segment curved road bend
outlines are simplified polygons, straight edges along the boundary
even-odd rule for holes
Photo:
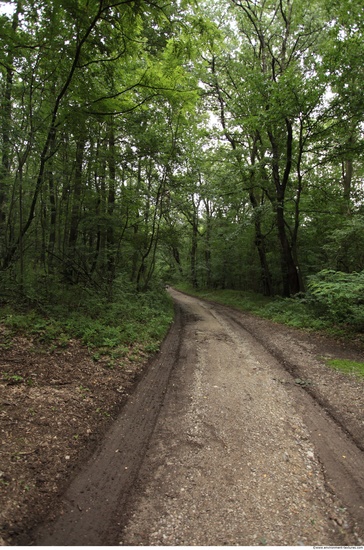
[[[100,448],[66,491],[58,520],[39,528],[34,535],[36,545],[265,545],[360,545],[364,526],[364,479],[362,453],[302,388],[295,386],[290,375],[241,324],[238,314],[171,290],[176,306],[176,319],[160,353],[149,369]],[[339,459],[345,451],[345,463]]]

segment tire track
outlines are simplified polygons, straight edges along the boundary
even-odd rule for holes
[[[122,522],[122,516],[129,492],[137,475],[162,405],[172,369],[178,361],[183,328],[183,320],[180,308],[175,308],[175,319],[171,329],[163,344],[161,351],[151,364],[121,413],[106,435],[100,447],[73,481],[64,495],[60,504],[60,514],[55,521],[39,526],[33,534],[34,543],[39,546],[64,546],[95,545],[102,546],[114,543],[115,531],[119,532],[118,523]]]

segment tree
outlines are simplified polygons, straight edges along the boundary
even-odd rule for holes
[[[154,219],[152,239],[145,233],[147,245],[137,270],[138,287],[145,269],[144,287],[151,276],[153,260],[146,269],[146,259],[155,255],[162,200],[178,136],[178,117],[184,105],[194,101],[183,67],[184,51],[174,52],[180,40],[177,6],[167,7],[154,2],[106,2],[102,0],[92,5],[72,0],[66,3],[42,2],[35,4],[30,0],[18,1],[12,20],[5,16],[2,21],[6,31],[3,36],[2,81],[2,170],[0,176],[0,220],[5,234],[0,253],[3,273],[16,268],[19,257],[29,265],[42,266],[46,273],[62,275],[69,283],[104,284],[110,285],[120,269],[127,268],[129,259],[121,256],[123,238],[128,239],[137,219]],[[145,112],[151,104],[150,113],[155,109],[153,147],[140,153],[139,175],[133,173],[135,146],[138,150],[141,130],[134,122],[134,115]],[[145,175],[150,187],[146,214],[131,207],[131,202],[142,190],[140,184]],[[163,126],[162,120],[169,108],[169,127]],[[165,130],[171,134],[171,142],[164,144]],[[158,28],[163,29],[163,40],[159,38]],[[157,192],[156,210],[153,200]],[[5,184],[10,187],[5,194]]]

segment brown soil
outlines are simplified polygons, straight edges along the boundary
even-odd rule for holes
[[[115,419],[145,367],[147,357],[131,347],[129,354],[117,364],[111,365],[107,356],[95,362],[90,352],[76,341],[70,341],[66,349],[50,349],[20,335],[9,340],[8,330],[0,325],[0,417],[1,441],[0,464],[0,544],[28,543],[27,532],[39,521],[45,517],[85,459],[95,448],[110,424]]]
[[[145,544],[245,544],[361,544],[364,536],[363,467],[364,428],[363,381],[327,368],[325,357],[364,360],[361,348],[279,325],[221,306],[208,304],[172,291],[177,304],[176,321],[155,361],[134,362],[135,350],[111,369],[106,360],[95,362],[87,350],[74,341],[65,349],[47,350],[22,337],[13,338],[10,348],[6,328],[1,328],[0,399],[1,432],[0,479],[1,536],[4,544]],[[258,532],[263,518],[269,535]],[[273,522],[265,505],[274,506]],[[244,520],[236,513],[244,508]],[[261,475],[265,485],[257,484]]]

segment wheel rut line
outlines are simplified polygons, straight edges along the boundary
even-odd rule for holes
[[[235,317],[242,312],[215,302],[209,302],[199,298],[195,299],[207,305],[206,310],[210,312],[217,321],[220,314],[236,333],[236,328],[244,331],[278,362],[281,367],[292,379],[289,389],[295,397],[295,406],[307,427],[312,441],[316,449],[326,483],[339,497],[350,513],[363,537],[364,515],[364,487],[363,452],[362,446],[339,419],[328,403],[317,395],[313,388],[309,386],[300,386],[294,383],[294,378],[299,372],[299,366],[289,361],[279,349],[267,343],[263,337],[255,332],[241,320]]]
[[[238,320],[229,312],[227,307],[216,304],[218,311],[227,321],[245,331],[262,346],[264,350],[270,354],[292,378],[290,389],[297,397],[295,403],[309,431],[312,441],[315,446],[327,486],[337,494],[349,511],[352,517],[362,531],[364,523],[364,490],[363,451],[361,446],[333,413],[330,407],[315,395],[314,391],[309,387],[296,385],[293,380],[298,367],[286,359],[277,349],[273,349],[260,337]],[[335,445],[331,444],[334,440]]]
[[[268,345],[265,340],[244,324],[244,322],[236,319],[229,312],[228,306],[221,306],[221,304],[214,303],[214,305],[221,307],[223,316],[225,314],[229,321],[237,325],[244,330],[260,344],[268,353],[272,355],[292,378],[296,377],[300,374],[298,365],[288,360],[278,348]],[[356,446],[359,451],[364,452],[364,447],[345,426],[327,401],[315,392],[314,388],[309,385],[303,385],[299,387],[293,381],[292,383],[296,389],[304,392],[310,396],[328,415],[342,431],[352,442]]]
[[[189,322],[184,335],[188,338],[182,349],[186,359],[174,372],[163,409],[130,502],[131,518],[123,528],[122,545],[217,544],[256,543],[262,531],[262,517],[266,519],[264,529],[274,542],[292,541],[296,544],[306,541],[344,544],[345,539],[359,541],[355,525],[361,521],[344,502],[335,482],[333,491],[326,490],[326,479],[331,480],[330,472],[305,420],[303,412],[296,407],[295,399],[300,400],[312,416],[315,407],[321,423],[313,428],[324,432],[320,406],[299,386],[288,384],[285,388],[270,379],[285,371],[255,336],[254,332],[238,325],[216,306],[203,304],[198,298],[173,292],[172,296],[183,306]],[[224,331],[230,336],[229,346],[222,346],[219,340]],[[358,494],[349,496],[355,506],[360,500],[359,485],[354,483]],[[252,392],[254,402],[246,404],[244,398],[246,388]],[[328,438],[339,428],[325,415],[331,427]],[[256,322],[258,334],[262,335],[261,326]],[[290,374],[284,374],[282,378],[290,381]],[[286,352],[297,349],[293,344]],[[311,520],[317,517],[317,527]],[[340,440],[344,435],[340,429]]]
[[[327,401],[318,395],[312,387],[308,385],[297,385],[293,380],[299,373],[299,367],[294,363],[286,359],[280,350],[272,346],[267,345],[263,338],[259,337],[254,331],[247,327],[243,322],[236,319],[227,312],[225,312],[229,320],[243,329],[261,345],[268,353],[274,357],[283,368],[292,378],[292,385],[297,391],[306,393],[329,417],[335,424],[360,452],[364,452],[364,448],[349,431],[337,416],[335,412]]]
[[[175,312],[174,321],[162,345],[159,353],[152,361],[118,417],[112,425],[95,453],[90,457],[81,471],[71,482],[61,499],[61,511],[54,521],[47,521],[35,528],[32,534],[33,542],[39,546],[115,545],[119,543],[122,519],[128,515],[127,504],[130,491],[137,478],[150,440],[153,434],[164,400],[172,372],[180,360],[181,347],[183,340],[183,331],[186,324],[182,307],[175,303]]]
[[[279,349],[273,346],[267,345],[266,341],[251,329],[242,321],[235,318],[233,314],[242,314],[240,310],[213,301],[209,301],[199,297],[195,297],[184,292],[176,291],[186,296],[192,297],[206,305],[206,309],[218,320],[217,316],[214,315],[213,310],[214,307],[231,322],[244,330],[253,338],[270,354],[274,357],[288,374],[293,378],[299,374],[299,367],[295,364],[287,359]],[[308,385],[303,385],[299,387],[293,381],[292,384],[296,389],[304,392],[310,396],[314,402],[318,404],[326,413],[330,418],[342,431],[351,441],[359,451],[364,452],[364,447],[360,441],[349,431],[337,415],[331,406],[326,400],[316,393],[314,389]]]

